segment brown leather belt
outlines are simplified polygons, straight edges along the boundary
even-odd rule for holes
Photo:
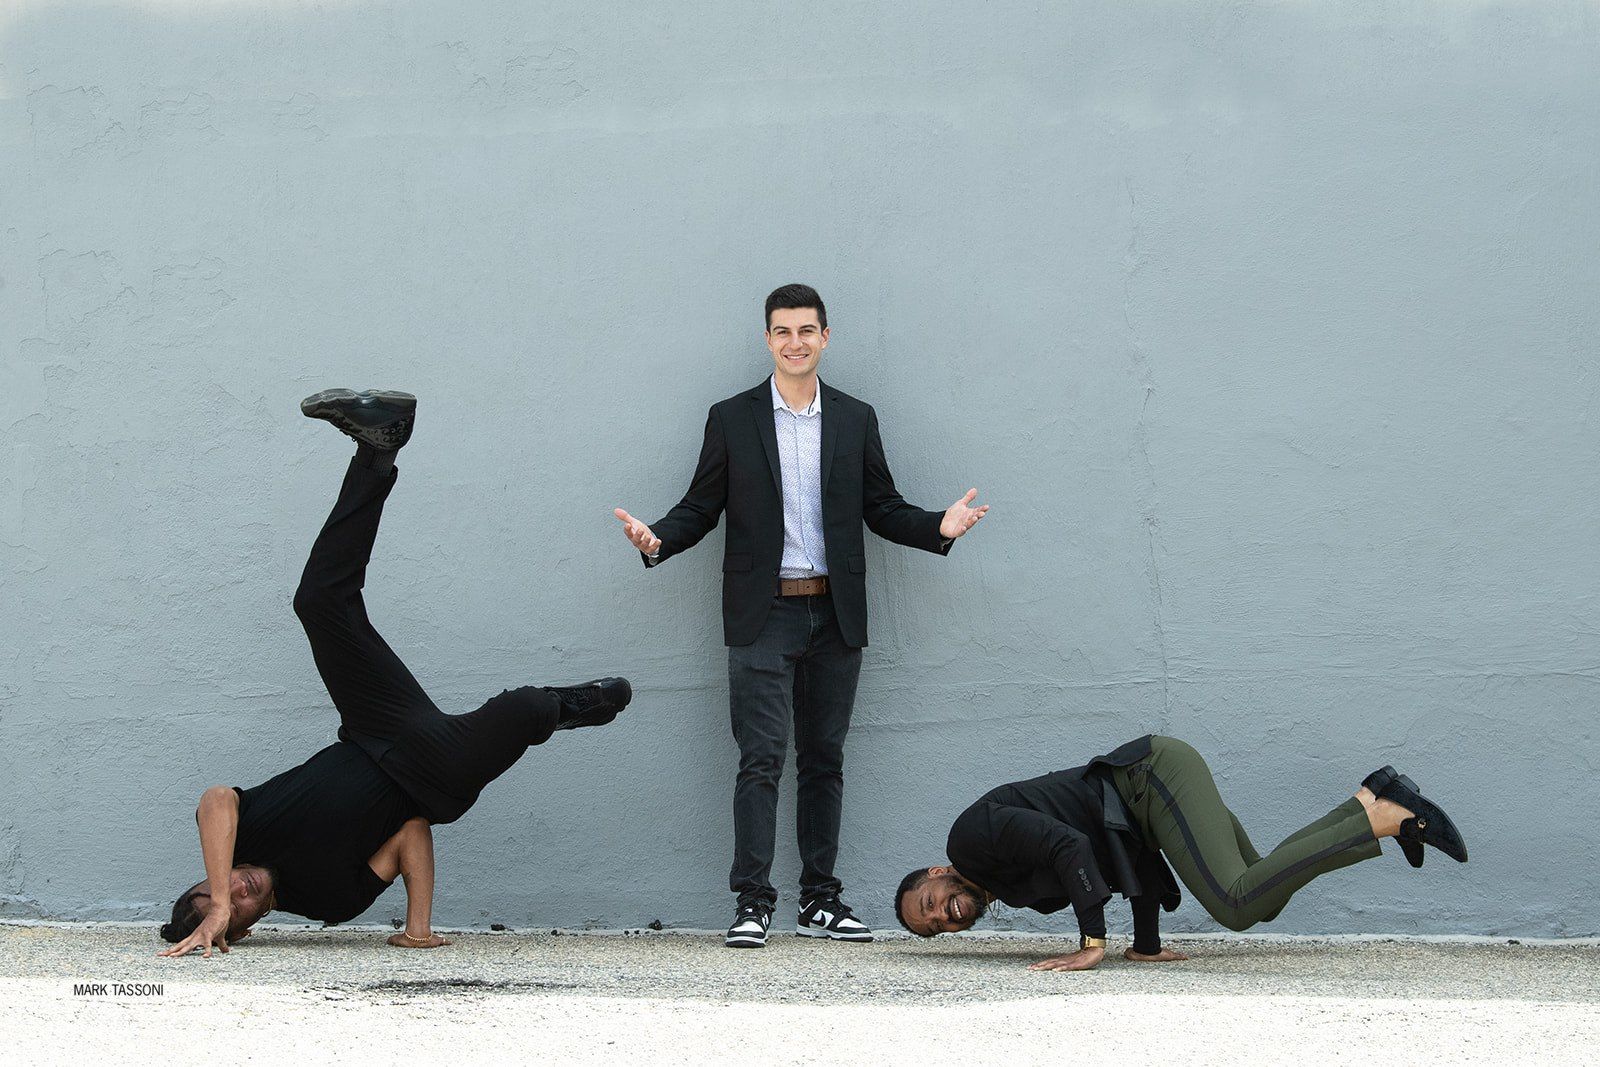
[[[784,597],[825,595],[828,591],[828,580],[826,576],[804,579],[779,579],[779,595]]]

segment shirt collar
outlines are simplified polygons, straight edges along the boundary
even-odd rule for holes
[[[808,417],[819,415],[821,410],[821,392],[820,380],[813,399],[807,408],[795,414]],[[774,410],[781,409],[790,410],[776,387],[775,375],[768,379],[771,385],[772,401]]]

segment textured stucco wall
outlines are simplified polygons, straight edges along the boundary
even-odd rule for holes
[[[804,278],[827,296],[835,330],[824,377],[877,405],[902,491],[931,507],[976,484],[996,510],[946,561],[874,541],[868,551],[874,629],[850,745],[842,873],[866,919],[889,925],[888,890],[911,864],[937,859],[950,818],[989,784],[1065,765],[1149,729],[1185,736],[1209,755],[1244,820],[1269,842],[1339,799],[1373,766],[1394,761],[1449,804],[1474,848],[1466,869],[1435,858],[1417,875],[1393,855],[1326,879],[1297,899],[1276,930],[1597,934],[1595,708],[1600,692],[1600,330],[1600,9],[1590,3],[962,3],[914,12],[880,4],[549,3],[11,2],[0,19],[0,915],[152,918],[199,869],[191,811],[205,785],[257,782],[326,743],[334,720],[288,602],[304,553],[334,491],[348,449],[294,407],[313,388],[373,384],[417,391],[424,405],[369,581],[372,615],[444,708],[464,710],[506,685],[627,672],[640,693],[625,721],[535,750],[440,840],[440,922],[548,925],[725,922],[732,761],[717,605],[721,535],[650,575],[624,543],[609,508],[659,515],[687,486],[707,405],[763,375],[759,301],[774,284]],[[796,871],[788,797],[777,874],[788,904]],[[1190,904],[1172,924],[1211,928]],[[401,912],[393,889],[368,918]]]

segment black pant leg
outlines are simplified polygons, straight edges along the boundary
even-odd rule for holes
[[[838,893],[842,885],[834,873],[842,814],[844,748],[852,713],[862,661],[862,649],[847,647],[838,627],[831,596],[804,598],[810,614],[811,641],[796,666],[794,684],[794,728],[797,774],[797,840],[802,863],[801,892],[803,900]]]
[[[774,850],[779,782],[787,749],[789,724],[791,720],[795,664],[807,644],[807,617],[801,598],[777,598],[759,635],[751,645],[729,647],[730,711],[733,733],[741,754],[734,794],[734,857],[730,873],[730,886],[742,903],[763,902],[771,906],[778,898],[770,880]]]
[[[352,461],[335,505],[313,545],[294,599],[294,608],[305,629],[319,673],[342,719],[342,739],[390,741],[404,733],[420,714],[439,713],[413,676],[369,622],[361,593],[386,498],[394,486],[395,472],[379,475]]]
[[[530,747],[547,741],[556,728],[560,711],[560,699],[543,687],[526,687],[503,692],[468,714],[420,716],[378,762],[419,804],[430,823],[454,822],[474,804],[481,790],[513,765]]]

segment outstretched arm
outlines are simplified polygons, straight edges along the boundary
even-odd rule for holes
[[[652,526],[648,526],[621,508],[614,509],[614,515],[623,523],[624,533],[640,552],[645,566],[650,567],[694,546],[716,526],[726,505],[728,480],[726,441],[717,411],[714,406],[708,415],[702,449],[690,488],[680,502]]]
[[[226,936],[231,918],[231,886],[233,859],[238,823],[238,794],[230,787],[219,785],[207,789],[202,795],[196,813],[202,852],[208,880],[209,896],[208,912],[197,928],[183,941],[157,954],[164,957],[184,956],[197,947],[202,948],[204,958],[210,958],[213,945],[225,954],[229,949]]]
[[[390,936],[387,943],[401,948],[433,948],[451,944],[431,930],[431,913],[435,876],[431,826],[425,819],[414,817],[407,821],[368,862],[374,873],[388,883],[398,876],[403,877],[407,896],[407,915],[405,929]]]
[[[988,505],[971,506],[978,490],[972,489],[942,513],[926,511],[907,502],[897,491],[884,452],[875,411],[869,411],[864,458],[863,517],[868,527],[879,536],[898,544],[946,555],[955,539],[961,537],[988,512]]]

